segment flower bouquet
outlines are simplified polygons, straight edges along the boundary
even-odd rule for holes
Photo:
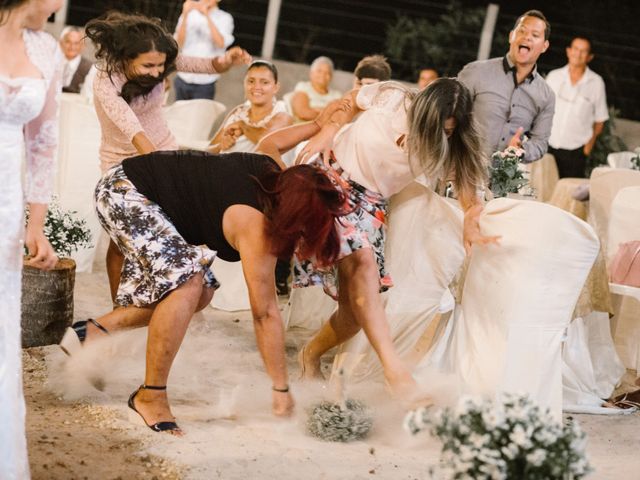
[[[505,150],[493,153],[491,160],[491,164],[489,168],[490,184],[490,188],[495,198],[506,196],[509,193],[517,193],[519,189],[528,184],[528,180],[524,176],[523,172],[519,167],[520,162],[524,156],[524,149],[509,146]]]
[[[456,408],[437,411],[423,408],[410,412],[405,419],[405,428],[413,434],[426,430],[443,441],[439,469],[431,468],[432,475],[436,473],[447,479],[510,479],[551,480],[580,479],[592,471],[585,454],[586,437],[577,424],[569,417],[564,425],[555,422],[548,412],[541,409],[527,396],[504,394],[495,401],[483,401],[468,397],[461,399]]]
[[[91,233],[84,220],[74,218],[76,211],[63,211],[55,197],[49,205],[44,225],[44,233],[56,253],[60,257],[67,257],[72,253],[83,247],[88,248],[92,246],[91,240]],[[29,217],[28,207],[25,213],[27,221]]]

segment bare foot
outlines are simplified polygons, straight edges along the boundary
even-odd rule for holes
[[[288,417],[292,415],[294,410],[295,404],[292,396],[290,392],[282,392],[272,391],[272,410],[274,415],[280,417]]]
[[[430,395],[420,389],[411,374],[407,371],[397,375],[385,375],[386,385],[392,397],[400,402],[404,408],[412,410],[418,408],[433,405],[433,400]]]
[[[322,376],[320,358],[313,357],[307,349],[308,345],[304,345],[300,350],[298,354],[298,361],[300,368],[300,380],[325,380],[323,374]]]
[[[133,398],[133,405],[148,427],[161,422],[175,422],[175,418],[171,412],[167,396],[166,390],[150,390],[141,388]],[[164,432],[177,436],[183,436],[184,432],[179,428],[176,430],[165,430]]]

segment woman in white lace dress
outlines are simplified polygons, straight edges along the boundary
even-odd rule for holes
[[[0,440],[0,471],[3,479],[29,479],[25,432],[25,408],[22,390],[20,317],[21,276],[24,244],[29,249],[28,265],[49,270],[56,264],[57,258],[43,231],[44,218],[52,190],[55,153],[57,145],[57,126],[58,93],[61,89],[61,64],[56,39],[40,31],[49,16],[60,8],[62,0],[0,0],[0,43],[3,53],[0,57],[0,208],[0,304],[4,312],[0,323]],[[23,193],[21,177],[22,152],[26,150],[26,188]],[[28,202],[31,214],[29,224],[24,228],[24,198]]]

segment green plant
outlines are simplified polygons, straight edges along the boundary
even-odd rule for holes
[[[75,211],[63,211],[60,206],[55,197],[49,205],[44,225],[44,233],[58,256],[65,257],[83,247],[91,247],[91,233],[84,220],[74,218]],[[29,217],[28,208],[25,213],[27,221]]]
[[[524,155],[524,150],[514,147],[508,147],[503,151],[495,152],[492,156],[491,165],[489,168],[490,184],[490,188],[495,198],[506,196],[509,193],[516,193],[529,182],[524,176],[523,171],[519,168],[520,162]]]
[[[446,12],[434,21],[426,18],[412,18],[405,16],[399,16],[395,23],[389,26],[386,33],[386,54],[396,62],[404,65],[414,79],[421,68],[430,67],[437,69],[442,75],[455,76],[465,64],[476,59],[479,38],[484,19],[485,12],[483,8],[466,8],[461,6],[459,2],[455,1],[448,5]]]
[[[640,171],[640,150],[636,148],[636,152],[637,152],[635,156],[631,158],[630,162],[631,164],[631,169]]]
[[[463,397],[455,409],[436,410],[423,408],[411,412],[406,416],[404,427],[413,434],[426,430],[442,441],[442,446],[438,478],[459,479],[505,479],[550,480],[581,479],[592,471],[586,456],[586,436],[570,417],[564,426],[553,419],[548,410],[544,411],[525,395],[503,394],[495,401],[475,399],[471,397]]]

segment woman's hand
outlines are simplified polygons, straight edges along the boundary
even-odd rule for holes
[[[338,99],[329,103],[319,114],[316,118],[315,121],[319,126],[321,128],[330,121],[331,117],[335,112],[339,111],[343,111],[347,112],[350,108],[349,102],[345,99]]]
[[[326,166],[330,166],[329,161],[333,144],[333,138],[337,132],[337,128],[329,128],[322,128],[317,134],[313,136],[299,153],[295,160],[294,164],[298,165],[302,163],[307,163],[315,154],[320,153],[323,157],[323,161]]]
[[[234,66],[250,63],[252,59],[251,55],[245,50],[237,46],[231,48],[225,52],[225,54],[214,58],[213,63],[216,72],[221,73],[225,72]]]
[[[483,209],[483,205],[479,204],[475,204],[466,211],[464,215],[463,230],[463,244],[467,255],[471,254],[473,244],[483,245],[492,244],[499,244],[500,236],[485,236],[481,234],[479,226],[479,217]]]
[[[25,242],[28,252],[28,256],[25,264],[37,268],[44,270],[50,270],[56,265],[58,258],[53,248],[48,240],[45,236],[43,230],[40,226],[31,223],[27,225],[25,236]]]

